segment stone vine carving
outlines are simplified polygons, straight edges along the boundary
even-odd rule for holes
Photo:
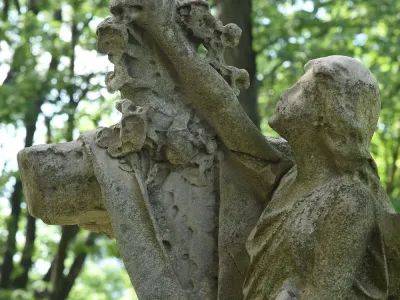
[[[160,156],[161,148],[166,147],[166,158],[174,163],[188,163],[195,155],[199,148],[205,148],[207,153],[212,154],[216,149],[215,134],[211,128],[204,125],[196,126],[201,123],[195,112],[182,101],[183,95],[180,90],[179,83],[170,76],[167,66],[161,64],[154,42],[143,39],[143,31],[132,23],[121,25],[118,18],[126,19],[128,13],[121,9],[114,18],[109,18],[99,25],[98,32],[98,48],[100,52],[108,55],[111,61],[115,66],[115,70],[107,75],[106,83],[110,92],[121,90],[121,95],[133,95],[134,100],[125,99],[119,102],[116,107],[122,114],[122,121],[111,128],[103,129],[98,135],[98,144],[102,147],[108,148],[109,154],[113,157],[122,157],[131,152],[139,152],[144,145],[156,151],[155,156]],[[210,13],[208,3],[204,1],[180,1],[177,6],[178,16],[178,23],[184,28],[193,47],[198,48],[201,43],[208,50],[206,59],[213,68],[218,71],[229,84],[237,95],[241,89],[249,88],[249,78],[247,72],[225,64],[224,57],[224,52],[227,47],[235,47],[239,42],[241,31],[235,24],[229,24],[225,26]],[[138,89],[140,96],[135,96]],[[192,142],[192,147],[188,141]]]

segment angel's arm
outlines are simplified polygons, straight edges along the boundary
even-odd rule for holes
[[[200,57],[196,52],[182,29],[176,24],[175,19],[169,23],[167,18],[171,18],[175,11],[164,8],[176,2],[172,0],[165,0],[161,2],[149,1],[143,2],[145,13],[149,19],[144,21],[142,16],[138,17],[137,22],[150,32],[156,43],[167,56],[175,69],[187,97],[203,117],[213,126],[223,143],[231,150],[247,154],[273,162],[278,162],[282,156],[266,141],[264,137],[248,117],[242,108],[237,99],[234,91],[221,75],[210,65],[209,61]]]
[[[232,89],[226,82],[208,63],[204,61],[185,47],[185,39],[183,39],[179,32],[173,30],[167,33],[164,39],[160,38],[160,43],[163,49],[167,54],[177,70],[182,84],[188,97],[193,100],[193,105],[198,109],[201,114],[216,130],[218,135],[227,147],[231,150],[248,154],[271,161],[276,161],[280,158],[276,150],[267,143],[264,137],[248,117],[240,105]],[[186,53],[182,56],[180,53]]]

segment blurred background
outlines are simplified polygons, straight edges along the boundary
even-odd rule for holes
[[[74,226],[49,226],[31,217],[27,211],[16,162],[16,154],[21,149],[35,144],[64,142],[76,139],[80,133],[117,122],[119,115],[114,108],[113,102],[119,99],[117,94],[110,95],[104,87],[104,76],[112,68],[106,57],[99,56],[95,51],[97,26],[109,13],[107,0],[1,0],[0,5],[0,299],[45,299],[49,300],[118,299],[137,299],[122,263],[114,241],[101,234],[95,234]],[[228,63],[248,70],[252,80],[250,89],[242,93],[239,100],[250,117],[265,134],[274,135],[267,123],[281,93],[292,85],[303,73],[303,66],[310,59],[335,54],[354,56],[370,68],[380,83],[382,102],[381,116],[371,150],[378,164],[381,180],[396,208],[400,210],[400,33],[400,0],[294,0],[290,1],[276,0],[213,0],[213,12],[225,23],[234,22],[244,30],[240,46],[226,53]]]

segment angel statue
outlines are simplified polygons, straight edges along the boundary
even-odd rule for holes
[[[380,183],[376,165],[370,154],[370,143],[379,117],[380,99],[378,83],[370,71],[355,59],[343,56],[333,56],[311,60],[305,66],[305,75],[282,95],[274,113],[269,120],[270,125],[283,138],[265,138],[247,117],[237,99],[238,92],[249,85],[247,72],[225,64],[224,49],[237,46],[241,31],[235,24],[224,25],[211,15],[208,3],[204,0],[112,0],[110,8],[113,15],[98,26],[98,51],[107,55],[115,70],[106,77],[107,89],[121,92],[121,100],[115,105],[122,114],[121,121],[113,126],[82,134],[77,141],[61,144],[35,146],[21,151],[18,156],[21,175],[30,213],[49,224],[69,225],[74,224],[115,237],[132,283],[140,300],[307,300],[400,299],[400,240],[396,233],[400,228],[400,221]],[[204,57],[197,52],[201,44],[209,51]]]

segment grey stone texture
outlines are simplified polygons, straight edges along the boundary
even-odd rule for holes
[[[264,138],[242,110],[235,96],[249,84],[247,72],[225,64],[223,56],[225,48],[237,46],[242,31],[234,24],[224,25],[210,14],[208,3],[202,0],[150,0],[144,1],[112,0],[110,8],[114,16],[99,24],[97,49],[108,56],[115,68],[105,79],[110,92],[120,91],[122,100],[115,105],[122,116],[120,122],[108,128],[101,128],[81,135],[77,141],[63,144],[34,146],[20,151],[18,158],[25,193],[31,214],[49,224],[77,224],[92,231],[103,232],[116,239],[125,265],[139,298],[145,300],[204,300],[375,299],[400,299],[400,221],[379,181],[376,166],[369,152],[370,142],[379,116],[380,102],[378,85],[372,74],[361,63],[349,57],[333,56],[310,61],[305,67],[305,75],[281,97],[270,124],[283,138]],[[196,52],[201,44],[209,51],[204,58]]]

